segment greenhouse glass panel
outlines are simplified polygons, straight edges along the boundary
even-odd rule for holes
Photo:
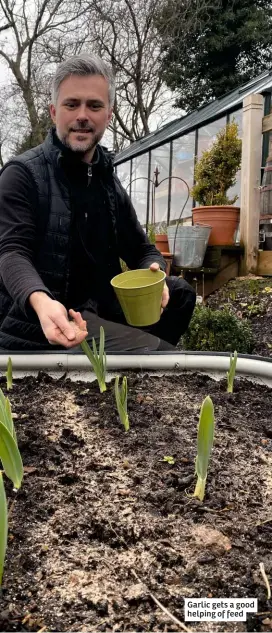
[[[241,183],[241,170],[239,170],[236,175],[236,181],[235,185],[228,190],[227,194],[230,198],[234,198],[237,194],[238,198],[236,202],[235,201],[235,206],[240,206]],[[239,138],[243,138],[242,124],[243,118],[243,112],[241,108],[240,110],[230,115],[230,123],[233,119],[238,125],[238,128]]]
[[[168,143],[152,150],[151,155],[151,172],[150,176],[153,182],[154,182],[156,168],[158,168],[159,173],[158,178],[160,185],[155,188],[155,223],[167,222],[168,209],[169,185],[170,146],[170,143]],[[150,203],[149,222],[152,223],[152,214],[151,212],[152,208],[151,191],[150,193]]]
[[[171,198],[170,221],[179,218],[183,207],[185,205],[182,213],[182,217],[186,217],[192,215],[192,199],[189,195],[188,201],[188,190],[185,184],[180,180],[178,178],[185,180],[190,190],[193,185],[194,175],[195,145],[195,131],[192,132],[173,141],[172,177],[171,184]]]
[[[204,151],[210,148],[216,137],[216,134],[225,126],[227,120],[225,116],[211,123],[206,125],[200,128],[198,134],[198,157],[199,159]]]
[[[140,224],[144,226],[146,224],[147,206],[148,182],[148,169],[149,153],[146,153],[138,157],[135,157],[132,162],[131,190],[131,199],[135,209]]]
[[[126,190],[129,195],[130,172],[130,168],[131,162],[130,160],[128,161],[123,163],[117,166],[116,171],[117,169],[117,175],[122,185]]]

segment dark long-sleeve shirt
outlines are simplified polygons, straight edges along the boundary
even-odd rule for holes
[[[92,180],[88,182],[87,172],[88,166],[66,150],[64,156],[63,169],[70,184],[71,202],[73,208],[72,235],[70,259],[70,278],[68,299],[66,307],[78,308],[85,303],[91,294],[95,300],[99,299],[98,295],[101,284],[97,274],[100,262],[104,261],[108,254],[110,230],[108,224],[110,220],[105,208],[106,203],[103,194],[103,166],[99,160],[94,163]],[[37,210],[38,198],[31,177],[23,165],[9,165],[0,176],[0,275],[10,296],[18,302],[20,308],[27,313],[28,309],[28,298],[33,291],[43,291],[51,296],[50,289],[45,286],[34,265],[33,260],[37,235]],[[119,255],[130,268],[147,268],[152,262],[158,262],[161,268],[165,269],[165,262],[155,247],[147,243],[145,234],[139,224],[134,210],[127,195],[124,193],[124,201],[119,210],[117,228]],[[101,230],[105,237],[102,242],[96,239]]]
[[[21,309],[25,312],[28,296],[35,291],[43,291],[50,295],[50,291],[44,284],[32,262],[35,249],[36,233],[35,207],[38,203],[37,195],[31,179],[22,165],[9,165],[0,177],[0,273],[5,286],[11,297],[18,302]]]

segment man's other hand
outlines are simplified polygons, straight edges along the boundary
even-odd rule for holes
[[[162,302],[161,304],[162,310],[166,307],[169,301],[169,292],[167,284],[165,282],[162,295]],[[150,265],[150,270],[155,271],[161,270],[160,269],[160,267],[158,263],[154,263]]]

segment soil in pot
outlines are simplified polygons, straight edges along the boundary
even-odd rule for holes
[[[10,519],[10,529],[0,614],[0,631],[177,631],[178,627],[154,602],[151,593],[177,618],[183,622],[183,597],[258,598],[258,614],[249,614],[247,622],[187,624],[190,631],[264,631],[268,629],[272,608],[258,565],[263,561],[267,575],[271,578],[272,494],[271,464],[272,460],[272,392],[265,386],[237,378],[234,394],[226,394],[226,380],[218,383],[206,376],[191,373],[161,377],[128,373],[130,431],[125,433],[116,415],[111,384],[106,394],[100,394],[96,383],[73,383],[66,379],[54,380],[43,374],[17,381],[10,394],[25,471],[23,486],[17,495]],[[191,497],[195,485],[194,468],[198,419],[201,402],[209,393],[215,405],[216,433],[204,504]],[[12,489],[8,488],[9,500],[13,498]]]

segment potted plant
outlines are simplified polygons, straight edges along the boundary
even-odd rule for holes
[[[162,253],[169,253],[169,248],[167,230],[167,226],[166,222],[163,222],[159,224],[149,224],[147,232],[150,243],[154,244],[158,250]]]
[[[169,247],[167,231],[167,226],[165,222],[164,222],[159,225],[155,225],[154,223],[148,224],[147,233],[150,243],[155,245],[158,250],[160,251],[164,258],[166,263],[166,274],[169,275],[171,274],[171,267],[173,258],[172,253],[168,252],[170,251]]]
[[[197,162],[195,170],[195,184],[191,191],[191,196],[201,205],[192,209],[193,224],[201,224],[213,226],[208,243],[212,245],[230,245],[234,243],[234,236],[239,224],[240,208],[233,206],[239,196],[229,198],[227,194],[229,189],[235,184],[237,172],[241,164],[242,143],[238,136],[238,124],[232,121],[219,131],[211,148],[205,151]]]
[[[169,252],[169,248],[167,230],[167,226],[166,222],[161,223],[155,227],[155,245],[158,250],[162,253],[167,253]]]

